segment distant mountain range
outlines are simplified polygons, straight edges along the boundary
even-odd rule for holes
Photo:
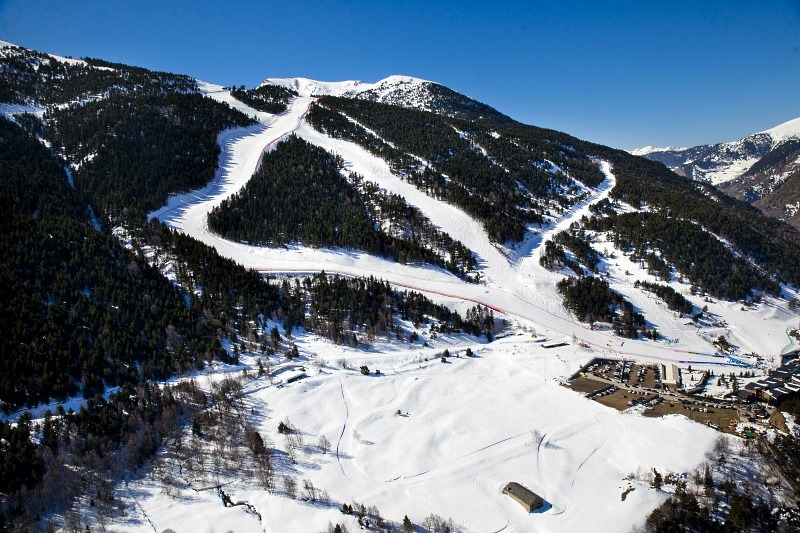
[[[686,148],[655,148],[650,146],[631,151],[635,155],[639,155],[664,164],[677,173],[696,180],[710,183],[735,198],[749,202],[768,215],[800,227],[800,117],[773,128],[747,136],[737,141]]]

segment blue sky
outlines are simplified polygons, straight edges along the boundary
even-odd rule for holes
[[[300,76],[326,80],[359,79],[372,82],[391,74],[406,74],[436,81],[490,105],[520,121],[563,131],[585,139],[627,149],[648,145],[691,145],[732,140],[800,116],[800,0],[648,2],[591,1],[587,2],[355,1],[176,1],[0,0],[0,39],[43,51],[78,57],[88,56],[187,74],[215,83],[254,86],[266,77]]]

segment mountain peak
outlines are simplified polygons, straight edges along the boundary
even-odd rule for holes
[[[669,152],[686,150],[686,147],[674,147],[670,146],[666,147],[656,147],[648,145],[644,147],[635,149],[630,151],[631,155],[641,156],[645,156],[652,153],[661,152]]]
[[[763,134],[768,134],[773,140],[774,145],[779,144],[788,139],[796,138],[800,138],[800,117],[799,117],[758,133]]]
[[[268,78],[260,85],[277,85],[292,89],[302,96],[334,96],[355,97],[362,92],[373,91],[385,92],[394,90],[401,86],[411,86],[418,87],[432,82],[409,76],[397,75],[392,75],[373,83],[369,83],[359,80],[331,81],[323,81],[300,77],[288,78]]]
[[[290,88],[302,96],[335,96],[359,99],[436,113],[456,118],[471,120],[489,119],[502,122],[511,122],[510,118],[491,107],[446,87],[438,83],[407,75],[392,75],[372,83],[357,80],[352,80],[333,82],[319,81],[306,78],[268,78],[261,85],[276,85]]]
[[[642,156],[661,162],[676,172],[693,179],[719,185],[732,180],[747,173],[757,162],[787,142],[800,139],[800,118],[795,118],[772,128],[749,135],[738,140],[710,145],[703,145],[686,148],[656,148],[648,146],[631,151],[633,155]]]

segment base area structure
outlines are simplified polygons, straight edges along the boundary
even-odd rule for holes
[[[513,482],[509,482],[504,488],[502,492],[516,501],[526,509],[529,513],[542,507],[544,503],[543,497],[542,498],[519,483]]]

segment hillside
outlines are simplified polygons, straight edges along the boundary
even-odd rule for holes
[[[796,227],[800,227],[798,212],[800,204],[800,118],[732,142],[686,148],[658,148],[648,147],[631,152],[664,164],[674,171],[689,178],[714,184],[727,194],[752,204],[767,215],[784,221]]]
[[[437,83],[413,77],[393,75],[371,84],[361,81],[325,82],[301,78],[270,78],[261,83],[260,88],[272,86],[283,87],[293,90],[304,96],[332,96],[357,99],[443,114],[450,117],[473,121],[487,119],[503,122],[511,122],[511,119],[489,106]]]
[[[549,531],[635,528],[688,480],[712,460],[712,482],[757,480],[731,489],[745,508],[770,496],[778,507],[791,500],[780,481],[766,488],[763,456],[742,446],[728,447],[718,460],[719,432],[680,415],[643,417],[641,408],[612,409],[562,385],[597,356],[657,370],[673,365],[744,378],[743,371],[763,374],[794,347],[800,267],[800,232],[711,186],[676,174],[662,164],[552,130],[525,125],[440,84],[398,75],[373,83],[270,78],[258,88],[226,87],[182,76],[92,59],[74,60],[27,50],[1,43],[0,202],[5,208],[0,275],[4,276],[0,438],[0,521],[23,530],[49,529],[134,531],[200,529],[296,531],[376,530]],[[513,479],[542,495],[546,506],[527,514],[500,490]],[[655,469],[671,481],[655,487]],[[726,507],[711,518],[725,523]]]

